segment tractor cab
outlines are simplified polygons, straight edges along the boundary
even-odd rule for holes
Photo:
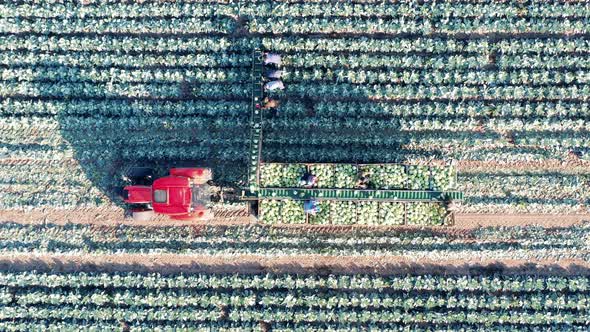
[[[212,218],[212,214],[208,206],[211,201],[211,187],[207,184],[212,178],[212,170],[205,168],[172,168],[169,175],[150,182],[151,175],[145,174],[137,174],[128,178],[136,184],[124,187],[123,196],[125,202],[134,205],[133,212],[134,220],[142,221],[149,220],[153,214],[168,215],[171,219],[193,221],[206,220]]]

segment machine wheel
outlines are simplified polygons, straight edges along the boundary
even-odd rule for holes
[[[128,199],[128,192],[123,188],[125,187],[117,187],[113,189],[116,195],[116,197],[121,198],[119,199],[124,200]]]
[[[125,175],[126,179],[130,180],[132,185],[151,185],[153,181],[153,169],[148,167],[132,167],[127,170]]]
[[[141,211],[133,211],[132,214],[133,220],[137,222],[141,222],[150,221],[152,218],[154,214],[153,210],[145,210]]]
[[[204,184],[211,180],[213,176],[211,168],[181,168],[177,167],[170,170],[170,174],[174,176],[182,176],[186,177],[191,178],[193,183],[199,185]]]
[[[171,216],[171,219],[177,220],[188,221],[204,221],[209,220],[214,218],[214,215],[212,211],[207,210],[205,211],[197,211],[184,215],[175,216]]]

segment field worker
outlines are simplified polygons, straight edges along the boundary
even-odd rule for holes
[[[368,183],[366,179],[367,178],[360,178],[357,183],[357,187],[361,189],[367,189],[368,187]]]
[[[281,65],[281,56],[278,54],[271,53],[265,52],[264,55],[265,56],[264,63],[265,65],[272,64],[279,66]]]
[[[277,80],[268,82],[264,85],[264,90],[267,91],[279,90],[283,90],[284,88],[283,82],[279,80]]]
[[[304,209],[305,213],[311,214],[314,215],[320,212],[320,208],[318,205],[316,200],[308,200],[304,202]]]
[[[267,70],[265,74],[266,77],[272,79],[280,79],[284,72],[281,70]]]
[[[312,188],[317,182],[317,177],[310,173],[305,173],[301,178],[299,182],[299,185],[305,188]]]
[[[280,104],[278,100],[273,99],[266,97],[265,97],[263,101],[263,105],[262,108],[263,110],[272,109],[276,109]]]
[[[359,178],[357,182],[357,186],[361,189],[368,189],[369,185],[370,178],[369,174],[365,173],[362,173]]]

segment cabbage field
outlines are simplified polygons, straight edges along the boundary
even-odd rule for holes
[[[189,331],[197,329],[228,331],[359,331],[368,329],[383,331],[448,331],[471,330],[474,325],[494,327],[496,331],[551,330],[584,331],[590,322],[587,314],[589,282],[587,278],[541,277],[429,276],[410,277],[346,276],[315,276],[262,274],[253,276],[217,275],[164,276],[159,274],[118,273],[114,274],[49,274],[33,273],[1,273],[0,278],[0,302],[3,307],[0,317],[0,327],[7,329],[65,331],[98,328],[103,331],[138,330],[162,330]],[[81,304],[86,310],[77,310]]]
[[[0,2],[0,331],[576,331],[590,330],[590,224],[590,145],[590,2],[579,0],[423,0],[21,0]],[[253,201],[249,205],[229,199],[215,206],[216,218],[205,223],[160,219],[142,222],[126,217],[119,191],[124,173],[132,166],[150,166],[161,176],[172,166],[189,161],[213,169],[215,183]],[[252,87],[259,83],[253,56],[258,50],[281,54],[284,89],[264,93],[280,103],[276,110],[255,112]],[[319,212],[305,213],[303,200],[318,199]],[[311,188],[299,182],[308,172],[318,177]]]
[[[369,0],[352,3],[324,0],[302,1],[186,1],[162,2],[84,1],[25,1],[0,3],[0,208],[64,207],[71,208],[111,205],[121,171],[127,166],[177,160],[200,160],[213,166],[218,180],[235,185],[245,182],[248,136],[249,67],[252,49],[272,50],[283,55],[285,90],[275,94],[282,102],[276,117],[265,115],[263,160],[268,162],[425,163],[455,159],[458,163],[458,184],[467,197],[459,212],[580,213],[588,208],[588,138],[590,43],[587,38],[589,5],[578,1],[542,3],[511,1],[490,3],[478,1],[415,3],[411,1],[389,2]]]

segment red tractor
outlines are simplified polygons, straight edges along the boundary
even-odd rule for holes
[[[123,198],[125,202],[132,205],[133,219],[137,221],[147,221],[155,214],[167,215],[172,219],[178,220],[193,221],[207,220],[213,217],[212,212],[207,205],[211,202],[211,188],[209,184],[212,179],[212,171],[208,168],[172,168],[169,175],[152,181],[153,174],[151,168],[135,167],[130,170],[125,178],[133,184],[123,187]]]

